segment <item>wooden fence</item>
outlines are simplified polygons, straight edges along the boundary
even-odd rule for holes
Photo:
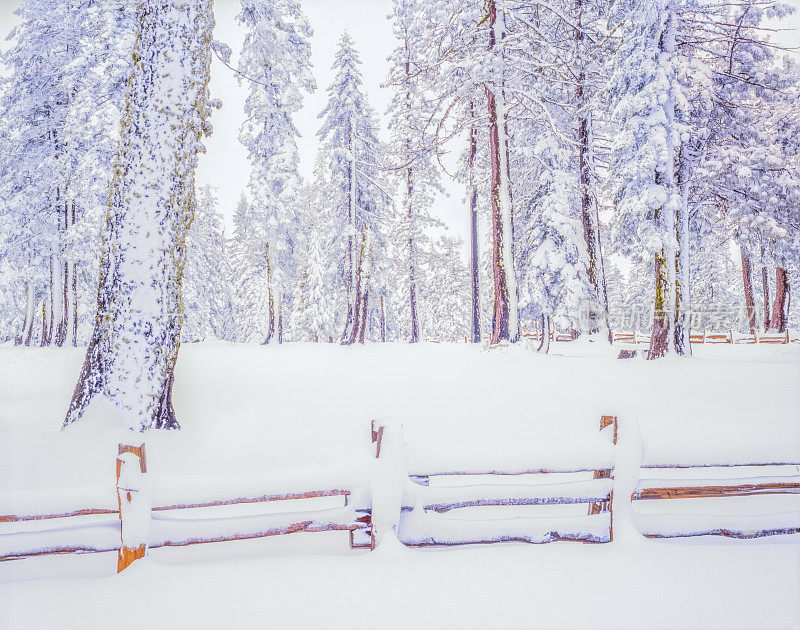
[[[612,541],[613,449],[594,448],[596,444],[591,443],[564,461],[560,453],[547,455],[548,446],[506,449],[494,456],[485,450],[477,453],[462,449],[447,452],[437,449],[428,455],[409,448],[409,477],[414,483],[411,488],[413,510],[404,507],[399,523],[398,534],[401,541],[408,546],[451,545],[515,541],[533,543],[558,541],[607,542]],[[561,505],[588,504],[586,516],[554,518],[550,517],[518,516],[502,519],[452,519],[441,516],[453,510],[475,507],[500,506]],[[486,477],[496,480],[498,476],[513,477],[559,473],[572,475],[593,472],[593,479],[579,479],[556,483],[532,484],[464,483],[471,478]],[[613,426],[608,446],[616,445],[616,417],[603,416],[600,429]],[[457,478],[460,485],[430,486],[431,479],[439,477]],[[561,445],[561,450],[570,451],[570,446]]]
[[[157,475],[148,471],[145,446],[120,445],[116,461],[117,483],[58,491],[25,492],[12,501],[15,513],[0,515],[0,524],[60,519],[56,527],[0,533],[0,561],[39,555],[118,551],[118,572],[146,554],[145,549],[257,538],[301,532],[348,531],[351,548],[374,548],[381,537],[392,531],[404,545],[418,547],[518,541],[532,543],[559,541],[612,542],[614,535],[613,514],[617,418],[603,415],[600,424],[601,435],[582,442],[506,446],[494,452],[486,445],[476,449],[406,444],[399,425],[371,426],[375,459],[324,469],[300,469],[230,475]],[[800,532],[800,512],[743,516],[634,514],[635,524],[645,537],[662,538],[716,534],[740,539]],[[782,494],[800,494],[800,476],[796,469],[788,474],[732,479],[639,479],[630,501]],[[327,497],[342,496],[343,507],[241,516],[194,516],[193,509]],[[468,508],[533,506],[586,504],[585,515],[546,517],[521,515],[505,518],[453,518],[452,512]],[[707,469],[711,467],[752,466],[799,467],[800,462],[786,459],[712,460],[709,456],[705,462],[644,462],[641,469]],[[568,476],[568,481],[529,483],[522,477]],[[515,483],[497,482],[510,477]]]
[[[800,461],[784,459],[777,460],[754,457],[737,459],[729,458],[714,461],[673,463],[665,462],[642,463],[642,470],[668,470],[683,469],[695,477],[682,478],[653,478],[639,479],[630,500],[710,499],[761,495],[800,494]],[[747,539],[780,534],[800,533],[800,512],[796,511],[779,513],[713,514],[635,514],[635,523],[640,533],[649,538],[666,538],[717,535],[733,538]],[[709,469],[766,468],[778,469],[781,474],[748,477],[708,476]],[[702,478],[696,478],[702,472]]]
[[[759,333],[755,335],[739,333],[730,329],[726,332],[706,332],[690,334],[690,343],[695,344],[786,344],[800,341],[800,337],[791,334],[788,330],[783,333]],[[612,334],[614,343],[641,345],[650,345],[650,336],[636,331],[617,331]]]

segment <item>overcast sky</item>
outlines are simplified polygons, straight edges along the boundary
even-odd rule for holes
[[[303,7],[314,29],[312,44],[312,57],[318,90],[306,98],[304,108],[297,116],[296,123],[303,136],[300,141],[300,170],[306,178],[311,179],[316,149],[316,132],[319,127],[318,113],[323,109],[327,87],[332,79],[331,65],[339,36],[346,29],[355,41],[361,57],[365,88],[371,103],[382,118],[391,95],[389,90],[379,87],[385,80],[388,67],[386,60],[395,44],[387,16],[391,9],[392,0],[303,0]],[[209,183],[217,188],[223,213],[230,220],[239,195],[246,185],[249,177],[249,164],[244,150],[238,141],[238,130],[243,118],[243,108],[246,86],[239,86],[233,72],[214,59],[211,86],[212,96],[223,99],[223,108],[213,113],[214,134],[207,141],[208,153],[201,157],[198,179],[199,184]],[[455,235],[467,236],[467,216],[462,188],[444,178],[444,183],[451,196],[437,199],[434,210]],[[235,20],[239,0],[215,0],[216,27],[215,38],[228,43],[232,47],[234,66],[238,56],[243,36]],[[16,21],[13,11],[20,4],[20,0],[0,0],[0,33],[7,34]],[[800,46],[800,34],[796,31],[784,31],[773,38],[784,45]],[[800,29],[800,10],[779,26],[789,29]],[[799,9],[800,0],[787,0]],[[5,49],[9,43],[2,41],[0,48]]]

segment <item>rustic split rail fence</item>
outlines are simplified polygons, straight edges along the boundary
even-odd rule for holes
[[[800,342],[800,336],[793,334],[788,330],[783,333],[770,333],[744,334],[730,329],[726,332],[709,332],[704,330],[700,333],[694,333],[690,335],[690,343],[695,344],[787,344],[791,342]],[[640,345],[649,345],[651,336],[637,331],[614,331],[612,337],[614,343]]]
[[[584,442],[520,445],[496,450],[405,444],[400,425],[372,426],[373,457],[323,469],[311,468],[229,475],[160,475],[147,471],[146,445],[118,447],[116,484],[87,486],[57,493],[45,490],[0,497],[0,512],[11,506],[12,512],[0,516],[0,525],[58,519],[56,526],[0,532],[0,561],[40,555],[118,551],[118,572],[145,555],[147,549],[256,538],[302,532],[348,531],[351,547],[374,549],[384,536],[395,535],[404,545],[416,547],[505,542],[543,543],[556,541],[611,542],[614,537],[613,508],[616,479],[617,417],[603,416],[600,423],[601,434]],[[716,460],[712,457],[702,461],[665,462],[644,460],[640,470],[667,469],[708,470],[712,467],[769,466],[786,469],[783,475],[734,478],[638,479],[630,501],[763,495],[768,494],[800,494],[800,462],[790,459],[755,458]],[[655,538],[710,535],[747,538],[800,532],[800,511],[747,515],[650,514],[634,513],[634,524],[644,536]],[[192,510],[224,506],[341,496],[344,506],[302,511],[239,516],[195,516]],[[511,513],[521,506],[586,504],[584,515],[542,517],[519,514],[510,517],[456,518],[459,509],[493,507]],[[556,475],[558,482],[529,482]]]

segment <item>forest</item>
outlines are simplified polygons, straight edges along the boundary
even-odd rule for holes
[[[386,65],[386,83],[393,91],[384,135],[363,87],[357,44],[346,32],[340,35],[324,110],[320,112],[313,181],[299,175],[296,114],[316,86],[310,59],[313,29],[298,0],[242,0],[236,17],[246,36],[234,67],[229,44],[215,39],[213,3],[25,0],[2,59],[0,161],[0,341],[25,346],[90,345],[80,387],[103,388],[133,355],[156,371],[154,397],[164,401],[180,343],[213,339],[254,344],[452,341],[516,343],[526,331],[543,331],[537,350],[547,353],[551,330],[610,338],[612,329],[651,333],[648,358],[691,354],[690,329],[784,332],[798,321],[790,290],[800,257],[800,70],[791,50],[770,42],[777,22],[792,8],[774,0],[680,0],[427,2],[395,0],[390,18],[397,43]],[[197,161],[222,101],[209,92],[211,58],[218,58],[248,91],[238,139],[247,150],[251,172],[228,227],[213,188],[195,183]],[[466,243],[444,231],[434,203],[446,177],[459,181],[470,229]],[[77,390],[68,420],[89,401]]]

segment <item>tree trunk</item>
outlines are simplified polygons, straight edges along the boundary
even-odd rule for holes
[[[58,262],[58,269],[55,273],[59,279],[57,286],[59,295],[57,296],[59,307],[56,312],[56,326],[54,336],[54,344],[59,347],[63,346],[67,337],[67,322],[69,310],[68,299],[69,266],[66,260],[66,246],[62,246],[62,255],[64,255],[63,269],[61,269],[61,261]],[[63,231],[64,241],[66,241],[66,233],[69,226],[69,204],[66,200],[63,205],[64,220],[63,223]]]
[[[42,302],[41,316],[42,320],[42,327],[40,339],[40,346],[43,347],[49,344],[47,333],[48,318],[47,309],[47,297]]]
[[[477,131],[474,125],[470,127],[470,134],[468,160],[468,167],[470,194],[469,211],[470,233],[471,314],[471,343],[481,343],[480,307],[479,280],[480,271],[479,266],[478,235],[478,216],[477,212],[478,190],[476,181],[474,161],[477,153]],[[470,117],[474,119],[474,105],[470,101]]]
[[[668,296],[670,289],[669,267],[663,252],[655,254],[654,266],[655,270],[655,289],[654,320],[649,350],[647,359],[653,359],[662,357],[667,354],[670,345],[671,313],[667,308]]]
[[[689,245],[688,200],[691,177],[692,167],[688,144],[684,143],[680,149],[677,184],[680,195],[680,202],[676,208],[675,223],[675,234],[677,246],[677,251],[675,257],[675,273],[674,306],[675,310],[674,329],[674,342],[675,350],[678,355],[691,355],[689,307],[690,303],[689,254]]]
[[[369,291],[370,290],[366,289],[363,296],[362,303],[361,321],[360,325],[359,334],[359,343],[364,344],[365,340],[365,334],[367,327],[368,304],[369,298]]]
[[[77,347],[78,317],[77,281],[77,262],[72,262],[71,267],[71,318],[72,346]],[[74,226],[76,222],[76,208],[74,200],[71,205],[71,225]]]
[[[740,245],[744,295],[748,318],[749,329],[751,335],[756,335],[756,317],[752,281],[752,270],[749,255],[744,245]]]
[[[263,345],[269,344],[274,334],[275,328],[275,315],[274,300],[272,282],[271,265],[269,251],[269,243],[266,243],[265,247],[266,255],[266,279],[268,295],[268,329],[266,337],[262,344]]]
[[[407,167],[407,196],[408,202],[407,213],[407,217],[409,224],[409,236],[408,240],[409,260],[409,292],[410,304],[411,330],[410,343],[417,343],[419,340],[419,325],[417,309],[416,265],[414,241],[413,238],[413,206],[412,202],[413,184],[413,178],[412,167]]]
[[[674,275],[676,268],[676,253],[669,241],[674,238],[676,231],[676,213],[671,210],[669,197],[676,195],[674,167],[675,152],[672,136],[675,125],[674,118],[675,112],[674,86],[668,85],[664,109],[667,118],[666,125],[667,129],[666,148],[669,163],[664,172],[656,171],[654,177],[655,183],[667,189],[667,203],[656,210],[654,218],[662,226],[665,242],[661,250],[654,255],[655,286],[654,319],[648,356],[649,361],[668,355],[674,348],[674,335],[670,334],[675,320],[675,296],[676,284]],[[674,59],[676,52],[676,16],[674,7],[669,6],[664,24],[664,30],[659,39],[658,48],[661,56]]]
[[[763,297],[764,314],[763,325],[765,332],[769,330],[770,318],[770,304],[769,285],[767,269],[764,260],[764,256],[765,252],[762,244],[760,252]]]
[[[787,302],[789,297],[790,289],[789,278],[785,267],[778,266],[776,269],[776,285],[775,298],[773,304],[773,312],[769,327],[771,330],[782,333],[786,331],[788,316]]]
[[[282,312],[283,298],[281,297],[279,301],[278,312],[277,338],[279,344],[283,344],[283,321]]]
[[[575,34],[576,51],[579,65],[576,93],[578,106],[577,129],[579,187],[583,233],[588,255],[587,268],[587,276],[594,295],[588,314],[587,331],[591,334],[599,332],[601,320],[605,325],[605,329],[609,329],[607,299],[605,295],[603,272],[599,260],[600,251],[599,234],[599,224],[594,224],[597,211],[591,191],[592,156],[591,143],[591,125],[585,91],[586,76],[583,57],[584,35],[582,27],[583,0],[575,0],[577,19]]]
[[[551,320],[549,315],[543,315],[541,317],[541,336],[539,345],[537,351],[545,354],[549,353],[550,345]]]
[[[30,283],[26,283],[26,288],[25,292],[26,296],[23,325],[21,330],[15,341],[15,345],[24,345],[29,346],[31,342],[33,323],[35,316],[35,303],[33,287]]]
[[[182,317],[181,277],[185,259],[186,234],[193,217],[195,202],[194,170],[209,109],[208,86],[213,23],[212,0],[185,3],[180,0],[144,0],[137,5],[137,28],[132,74],[127,85],[120,140],[101,251],[97,317],[86,357],[63,426],[78,420],[95,399],[105,399],[119,410],[122,421],[129,429],[178,428],[171,398],[180,340]]]
[[[350,224],[350,231],[347,242],[347,260],[346,264],[347,284],[346,288],[347,310],[345,324],[341,339],[341,343],[346,345],[354,342],[358,316],[358,309],[354,301],[356,289],[357,277],[355,250],[356,220],[356,193],[357,187],[355,167],[356,160],[352,124],[351,119],[348,131],[349,135],[348,144],[350,151],[350,161],[348,169],[348,220]]]
[[[380,328],[381,342],[386,342],[386,323],[384,303],[384,297],[382,294],[380,297]]]
[[[362,295],[362,279],[364,256],[364,243],[363,240],[360,250],[355,269],[355,300],[352,308],[353,318],[352,327],[349,335],[346,341],[346,345],[353,345],[358,340],[361,323]]]
[[[489,149],[491,168],[491,191],[493,254],[492,259],[494,286],[494,304],[491,343],[495,344],[503,340],[514,342],[519,340],[518,301],[514,264],[512,212],[507,149],[505,100],[502,88],[496,93],[487,87],[487,95],[489,118]],[[490,49],[494,48],[497,41],[504,39],[504,14],[497,12],[495,0],[488,0],[487,4],[490,27]]]

